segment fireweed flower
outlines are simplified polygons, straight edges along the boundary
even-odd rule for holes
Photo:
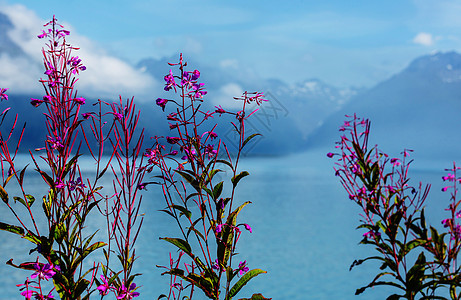
[[[112,286],[108,284],[108,282],[104,275],[101,275],[100,277],[103,282],[103,284],[99,285],[97,288],[101,296],[107,295],[110,289],[112,289]]]
[[[8,95],[4,93],[9,89],[7,88],[1,88],[0,91],[0,101],[7,100],[8,100]]]
[[[120,288],[118,293],[119,295],[115,298],[120,299],[129,300],[140,295],[138,292],[135,292],[132,290],[136,289],[136,284],[134,283],[132,283],[128,289],[123,284]]]
[[[441,221],[442,225],[446,228],[446,227],[450,227],[452,223],[452,220],[450,219],[445,219]]]
[[[146,190],[147,183],[140,183],[137,185],[137,189],[140,190]]]
[[[48,141],[47,139],[46,141],[51,144],[50,145],[52,149],[58,149],[64,147],[62,143],[61,142],[61,138],[59,137],[48,137]]]
[[[64,30],[58,30],[57,33],[58,37],[64,37],[68,35],[70,35],[70,31],[66,30],[62,29]]]
[[[239,263],[239,274],[242,275],[247,272],[249,271],[249,267],[248,269],[246,260],[244,261]]]
[[[209,135],[212,140],[216,138],[217,138],[217,134],[214,132],[209,132]]]
[[[448,181],[453,182],[455,181],[455,177],[454,174],[449,173],[447,176],[444,176],[442,177],[443,181]]]
[[[88,119],[93,113],[83,113],[82,116],[84,119]]]
[[[192,86],[192,90],[196,92],[192,92],[193,95],[196,99],[203,98],[203,96],[207,94],[207,91],[203,90],[204,83],[194,83]]]
[[[34,292],[34,291],[26,289],[25,291],[21,292],[21,295],[25,297],[26,300],[30,300]]]
[[[56,273],[53,269],[53,264],[40,264],[37,262],[38,263],[34,263],[34,269],[37,271],[31,275],[32,280],[33,279],[37,277],[39,277],[39,279],[45,279],[47,280],[53,277]]]
[[[166,82],[166,86],[165,84],[164,90],[167,91],[172,90],[170,89],[175,88],[176,91],[175,85],[175,81],[172,70],[170,70],[168,75],[165,76],[164,79]]]
[[[180,140],[180,138],[178,137],[171,137],[167,136],[166,139],[169,144],[175,144],[179,142]]]
[[[117,120],[122,120],[123,116],[122,114],[116,112],[112,112],[113,116],[114,114],[114,119]]]
[[[79,98],[75,98],[72,100],[78,104],[82,105],[86,103],[85,102],[86,99],[82,97],[77,97]]]
[[[208,157],[210,159],[214,157],[217,153],[217,150],[215,150],[213,145],[207,145],[205,149],[205,153]]]
[[[380,236],[380,233],[379,232],[369,231],[365,233],[362,235],[366,238],[372,238],[372,239]]]
[[[30,282],[28,276],[24,284],[19,284],[15,286],[20,287],[24,286],[24,287],[20,289],[23,290],[23,289],[25,290],[21,292],[21,295],[25,297],[26,300],[30,300],[34,292],[35,291],[29,290],[29,286]]]
[[[396,167],[402,164],[400,163],[398,158],[392,158],[390,161],[393,166]]]
[[[192,73],[192,80],[197,80],[200,76],[200,72],[198,70],[194,70]]]
[[[86,185],[82,183],[81,177],[78,177],[76,181],[74,181],[70,180],[68,184],[70,192],[76,189],[82,189],[86,188]]]
[[[215,106],[216,109],[215,112],[220,114],[221,115],[227,112],[221,107],[221,105],[218,106]]]
[[[61,189],[65,187],[66,185],[62,182],[63,181],[59,178],[55,183],[56,188]]]
[[[331,158],[335,155],[333,153],[329,152],[328,154],[327,152],[327,157]]]
[[[215,231],[216,233],[220,233],[222,230],[222,224],[218,224],[216,227]]]
[[[251,234],[252,232],[252,228],[247,224],[243,224],[246,230],[248,230]]]
[[[220,268],[218,259],[217,258],[213,264],[212,262],[212,269],[216,270],[220,270],[222,268]]]
[[[156,104],[161,107],[164,112],[166,104],[169,101],[166,99],[161,98],[157,98],[156,100]]]
[[[44,30],[42,30],[42,34],[36,36],[40,39],[42,39],[48,36],[48,34],[53,30],[49,29],[48,28],[48,33]]]

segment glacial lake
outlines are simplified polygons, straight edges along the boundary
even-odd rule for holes
[[[359,209],[346,195],[333,171],[334,159],[327,158],[325,154],[332,149],[278,157],[259,157],[243,158],[240,169],[249,171],[250,175],[242,180],[238,188],[237,199],[242,202],[248,200],[252,202],[239,215],[238,223],[248,223],[252,227],[253,233],[245,231],[240,238],[236,260],[241,261],[246,260],[250,269],[259,268],[268,272],[255,278],[238,293],[238,298],[249,297],[254,293],[260,293],[275,300],[336,299],[384,299],[394,290],[386,287],[375,287],[358,296],[354,295],[356,289],[369,283],[377,272],[377,264],[367,263],[348,271],[353,260],[374,254],[370,246],[359,245],[363,232],[354,228],[359,224]],[[136,280],[141,296],[134,299],[156,299],[161,293],[168,293],[168,277],[159,275],[164,271],[155,265],[168,265],[169,252],[174,252],[175,248],[158,237],[178,236],[173,219],[158,210],[165,208],[163,197],[158,186],[149,186],[143,196],[142,213],[146,213],[137,248],[136,272],[144,274]],[[29,256],[30,243],[6,232],[0,232],[0,276],[3,288],[0,299],[23,299],[16,285],[24,282],[30,272],[15,269],[4,264],[11,257],[17,264],[24,260],[35,261],[36,253]],[[427,206],[428,221],[438,224],[445,215],[444,209],[449,204],[449,194],[441,193],[443,169],[451,167],[450,160],[440,159],[439,162],[433,160],[426,164],[416,161],[410,174],[415,182],[431,183],[432,187]],[[31,191],[36,191],[38,200],[43,194],[42,179],[32,175],[27,183]],[[2,206],[0,210],[1,221],[12,220],[9,212]],[[105,227],[103,220],[89,225],[95,229]],[[197,290],[193,299],[208,299]],[[95,292],[92,298],[100,299]],[[28,175],[34,173],[31,167]],[[115,299],[112,295],[106,299]]]

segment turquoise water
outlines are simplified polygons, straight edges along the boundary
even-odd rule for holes
[[[260,292],[266,297],[277,299],[385,299],[391,290],[379,287],[372,289],[359,296],[354,295],[356,289],[368,283],[376,272],[376,265],[366,264],[349,271],[349,267],[355,259],[365,257],[373,252],[365,246],[358,245],[363,233],[355,230],[359,219],[359,211],[344,193],[332,169],[334,161],[325,156],[326,151],[315,152],[282,157],[262,158],[247,158],[242,161],[242,170],[248,170],[251,176],[244,178],[239,186],[238,197],[241,201],[253,201],[240,213],[239,222],[250,223],[254,233],[244,232],[238,246],[238,261],[246,260],[250,268],[260,268],[268,272],[257,277],[241,290],[239,297],[249,297],[253,293]],[[156,299],[162,293],[168,293],[168,278],[160,276],[161,270],[155,266],[168,264],[168,252],[176,250],[166,242],[158,240],[160,236],[175,236],[175,228],[171,218],[157,210],[165,208],[164,201],[156,186],[149,186],[143,200],[144,223],[137,247],[138,258],[136,271],[144,274],[136,282],[141,286],[139,299]],[[415,167],[414,176],[434,183],[427,214],[432,216],[435,222],[440,221],[449,196],[439,193],[443,168],[451,166],[446,164],[429,169]],[[1,263],[0,276],[3,288],[0,299],[21,299],[16,284],[22,283],[30,273],[16,270]],[[34,260],[34,256],[28,257],[27,253],[17,255],[31,244],[5,232],[0,232],[0,259],[4,262],[13,256],[18,263],[23,259]],[[29,182],[31,188],[42,181],[37,177]],[[95,229],[105,226],[102,222],[89,225]],[[0,209],[2,220],[7,217],[7,210]],[[193,299],[207,299],[198,292]]]

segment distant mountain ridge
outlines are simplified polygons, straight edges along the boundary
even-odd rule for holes
[[[372,123],[371,135],[373,143],[378,143],[382,149],[397,152],[405,148],[414,149],[420,156],[429,157],[446,157],[461,158],[461,54],[455,52],[437,53],[420,57],[411,62],[404,70],[365,92],[352,98],[345,106],[325,120],[325,124],[312,135],[309,142],[310,147],[333,145],[339,138],[338,128],[345,119],[345,115],[351,115],[355,113],[361,117],[369,118]]]
[[[220,102],[226,87],[233,87],[232,92],[237,89],[263,92],[268,96],[269,102],[263,105],[250,123],[252,130],[262,133],[263,137],[252,150],[252,154],[282,154],[300,151],[318,146],[333,145],[339,136],[337,130],[343,121],[345,114],[357,114],[371,119],[373,124],[372,135],[376,135],[376,140],[394,147],[422,148],[433,153],[461,153],[461,148],[458,142],[461,110],[461,54],[454,52],[439,53],[418,57],[410,63],[405,69],[370,89],[350,88],[338,88],[327,84],[318,79],[308,79],[287,83],[279,79],[263,79],[251,77],[246,78],[222,66],[213,66],[195,63],[193,58],[186,58],[190,68],[200,70],[208,92],[204,99],[203,108],[211,111]],[[172,94],[153,95],[148,102],[138,103],[143,115],[140,126],[146,127],[148,136],[170,134],[162,112],[155,104],[156,97],[173,97]],[[28,114],[33,108],[29,103],[31,98],[40,98],[44,95],[29,95],[17,90],[9,90],[10,101],[1,103],[2,107],[11,106],[11,113],[27,114],[27,121],[35,131],[43,122],[43,117],[40,113]],[[29,57],[9,38],[8,33],[13,29],[13,25],[6,15],[0,12],[0,57]],[[135,67],[143,70],[161,82],[171,67],[166,62],[177,62],[179,55],[160,59],[148,58],[140,61]],[[29,144],[33,145],[40,135],[25,132]],[[99,95],[84,95],[85,91],[79,90],[80,94],[90,99],[97,99]],[[235,94],[225,96],[230,102]],[[0,81],[0,87],[7,88]],[[223,129],[223,135],[228,133]],[[38,141],[43,143],[43,137]]]

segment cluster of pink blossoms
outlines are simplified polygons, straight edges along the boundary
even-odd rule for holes
[[[136,284],[132,282],[128,288],[123,284],[117,290],[113,285],[109,284],[107,278],[103,275],[100,276],[100,277],[103,283],[97,287],[97,289],[102,297],[103,296],[107,295],[110,291],[113,291],[116,295],[116,299],[118,299],[129,300],[139,296],[140,294],[134,290],[136,290]]]
[[[21,296],[25,297],[26,300],[31,300],[33,296],[34,299],[47,300],[54,299],[51,290],[47,295],[43,295],[42,290],[41,284],[41,280],[47,280],[52,279],[55,274],[60,271],[60,267],[49,263],[45,264],[41,264],[37,262],[32,265],[35,271],[30,277],[32,279],[37,279],[39,282],[31,281],[27,277],[24,284],[19,284],[16,286],[21,287]]]

